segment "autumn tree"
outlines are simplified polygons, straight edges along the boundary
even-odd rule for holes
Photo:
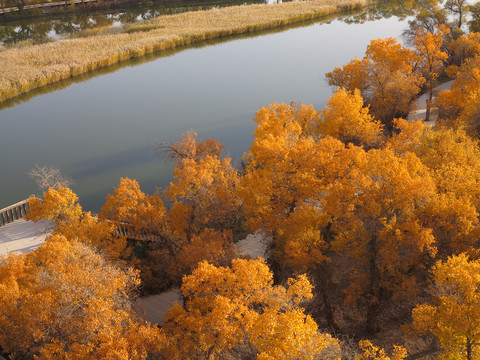
[[[221,158],[223,145],[217,141],[210,139],[204,141],[196,142],[197,134],[190,132],[184,135],[182,141],[176,142],[171,146],[163,147],[175,161],[174,178],[164,193],[165,197],[172,203],[168,216],[170,225],[175,236],[189,242],[192,236],[199,233],[202,229],[209,228],[219,231],[226,229],[233,230],[238,224],[241,214],[241,202],[236,195],[236,188],[239,182],[239,176],[237,171],[231,164],[231,158]]]
[[[420,28],[416,28],[416,35],[413,41],[417,55],[420,60],[419,65],[427,83],[428,93],[428,97],[426,107],[426,116],[425,121],[429,121],[430,117],[430,113],[433,95],[434,82],[438,77],[444,63],[448,58],[448,54],[441,49],[444,41],[444,36],[449,33],[450,30],[444,25],[439,25],[433,33]]]
[[[57,235],[53,235],[39,249],[28,254],[12,254],[3,258],[0,267],[0,327],[9,331],[2,331],[0,335],[0,343],[3,350],[9,353],[12,359],[121,359],[144,359],[159,352],[165,341],[158,329],[142,323],[132,313],[132,300],[139,282],[136,272],[127,268],[122,269],[106,260],[94,249],[80,242]]]
[[[304,314],[303,309],[298,307],[300,302],[311,297],[311,286],[306,277],[301,275],[297,280],[290,279],[286,287],[273,285],[272,273],[262,260],[247,260],[235,259],[231,268],[214,266],[205,262],[200,263],[197,269],[191,275],[184,277],[182,288],[183,295],[186,300],[184,308],[176,305],[167,313],[165,323],[163,328],[170,341],[165,355],[170,359],[217,359],[237,345],[246,342],[250,344],[257,359],[310,359],[319,357],[323,359],[340,359],[338,341],[327,334],[319,333],[317,326],[311,317]]]
[[[52,234],[63,235],[71,239],[76,239],[86,244],[91,245],[104,252],[109,258],[116,259],[128,257],[129,253],[125,237],[116,234],[117,225],[93,215],[89,212],[84,212],[78,201],[78,196],[70,189],[60,185],[58,189],[50,188],[43,195],[43,201],[33,196],[29,199],[29,204],[30,212],[25,219],[34,221],[49,220],[53,223]]]
[[[158,194],[154,195],[148,195],[141,191],[138,181],[125,178],[121,178],[120,183],[115,189],[114,194],[107,196],[106,201],[99,214],[100,218],[110,220],[121,224],[125,226],[132,232],[132,236],[149,235],[158,239],[166,232],[165,228],[166,218],[166,209],[162,200]]]
[[[364,107],[364,102],[358,89],[356,89],[352,92],[348,92],[343,88],[339,88],[329,100],[327,105],[323,111],[319,111],[319,115],[321,119],[318,123],[318,130],[321,135],[326,136],[331,136],[347,144],[351,143],[358,146],[362,145],[368,147],[378,146],[382,138],[383,131],[383,127],[381,123],[373,118],[369,111],[368,107]]]
[[[436,251],[432,231],[423,220],[422,216],[426,207],[436,199],[435,184],[427,168],[423,165],[418,157],[411,153],[399,156],[389,149],[380,149],[358,154],[350,162],[348,170],[345,175],[337,178],[324,197],[322,208],[331,218],[331,230],[334,235],[333,248],[338,255],[345,257],[353,267],[346,293],[348,303],[366,306],[366,328],[371,334],[379,330],[378,317],[391,298],[411,298],[417,289],[412,270],[423,267],[425,259],[435,255]]]
[[[245,212],[247,224],[252,230],[261,230],[271,233],[273,237],[273,260],[277,266],[276,271],[278,276],[280,268],[287,264],[294,267],[297,272],[308,272],[316,278],[317,290],[322,294],[322,300],[329,326],[335,328],[333,303],[330,299],[331,291],[328,258],[329,238],[322,235],[322,230],[328,226],[328,217],[324,216],[319,205],[324,189],[328,186],[336,171],[336,165],[342,167],[338,154],[345,150],[345,145],[340,141],[328,136],[324,138],[318,129],[325,123],[319,123],[318,115],[312,106],[300,105],[273,104],[258,111],[254,120],[257,124],[255,131],[255,138],[250,148],[246,172],[243,177],[239,193],[245,204]]]
[[[412,313],[414,329],[422,333],[430,333],[437,337],[444,352],[439,359],[462,359],[471,360],[480,358],[480,321],[480,301],[478,297],[478,289],[480,285],[480,261],[469,261],[465,253],[451,257],[445,261],[438,262],[432,270],[433,282],[431,290],[433,297],[432,303],[417,306]]]
[[[412,45],[418,29],[422,29],[427,32],[432,33],[436,33],[436,27],[442,25],[447,25],[448,21],[448,14],[446,10],[442,7],[437,4],[430,4],[421,8],[416,11],[414,19],[408,21],[409,26],[406,28],[402,34],[402,36],[406,41],[408,45]]]
[[[393,38],[372,40],[368,46],[363,59],[355,59],[345,65],[341,68],[337,67],[326,75],[330,85],[343,87],[349,91],[360,90],[361,95],[370,108],[371,113],[384,124],[390,133],[393,128],[392,118],[408,114],[411,102],[420,91],[424,80],[415,70],[418,59],[414,51],[404,47]]]
[[[449,66],[446,71],[448,75],[455,76],[458,65],[460,65],[467,59],[476,56],[480,54],[480,33],[474,32],[463,35],[452,41],[450,43],[448,47],[450,52],[450,59],[453,65]]]
[[[128,228],[133,239],[151,238],[149,242],[144,244],[146,253],[142,256],[138,265],[141,270],[141,275],[144,282],[146,291],[157,291],[166,288],[179,281],[182,275],[191,272],[199,261],[206,260],[218,265],[227,265],[234,255],[231,231],[218,231],[208,228],[197,230],[191,234],[189,240],[180,230],[185,231],[181,226],[186,224],[187,219],[176,213],[177,209],[185,204],[181,202],[168,212],[159,194],[149,195],[142,192],[137,181],[126,178],[122,178],[113,195],[108,195],[106,202],[100,213],[100,217],[119,223]]]
[[[475,251],[479,228],[478,215],[480,208],[480,193],[477,185],[480,180],[480,150],[478,143],[461,130],[449,129],[440,129],[434,130],[418,122],[408,122],[404,120],[397,120],[397,127],[399,132],[387,141],[387,146],[396,152],[402,154],[409,152],[415,153],[428,168],[436,184],[437,198],[425,208],[424,221],[432,228],[439,255],[443,258],[454,253]]]
[[[448,68],[450,77],[455,77],[455,80],[450,89],[439,93],[436,103],[439,109],[439,124],[445,126],[459,128],[465,128],[473,135],[478,137],[480,133],[480,114],[478,110],[480,102],[480,56],[476,55],[468,58],[458,67],[457,66]],[[478,53],[476,47],[470,46],[469,48],[474,53]],[[471,38],[473,44],[476,42],[475,38]]]
[[[468,13],[469,9],[468,0],[447,0],[445,3],[444,8],[451,14],[456,18],[456,28],[460,34],[462,31],[462,27]]]
[[[413,153],[399,155],[388,149],[367,150],[350,144],[347,148],[343,143],[330,137],[312,136],[311,124],[316,120],[309,106],[296,107],[275,104],[259,111],[255,119],[258,125],[249,155],[249,161],[240,192],[246,206],[247,223],[254,229],[263,229],[273,234],[274,242],[273,256],[280,262],[285,262],[298,271],[307,271],[314,276],[324,307],[325,314],[330,326],[335,326],[331,297],[332,270],[329,263],[333,256],[344,259],[351,267],[352,278],[343,280],[342,285],[347,287],[347,301],[365,305],[367,329],[374,333],[378,327],[377,320],[383,306],[393,296],[399,297],[411,295],[416,288],[411,270],[423,266],[424,257],[435,255],[434,240],[431,229],[426,225],[423,216],[427,206],[437,198],[435,184],[428,170]]]

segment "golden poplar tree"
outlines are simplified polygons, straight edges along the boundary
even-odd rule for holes
[[[216,359],[238,345],[247,342],[253,348],[257,359],[311,359],[319,357],[323,359],[340,359],[338,341],[327,334],[319,333],[317,325],[310,316],[306,315],[299,304],[302,300],[311,298],[311,286],[306,277],[301,275],[297,280],[290,279],[286,287],[273,285],[272,273],[262,260],[247,260],[235,259],[231,268],[214,266],[205,262],[200,263],[197,269],[191,275],[184,277],[182,288],[183,295],[186,300],[184,308],[176,305],[168,312],[163,329],[170,342],[165,354],[170,359],[192,359],[201,358]]]
[[[165,341],[158,329],[139,321],[132,312],[132,297],[139,282],[136,271],[126,268],[120,268],[104,259],[100,253],[83,243],[54,234],[39,249],[28,254],[12,254],[2,260],[0,267],[0,327],[9,331],[1,331],[0,342],[2,349],[10,354],[12,358],[24,360],[33,359],[144,359],[159,352]]]
[[[444,352],[439,358],[443,360],[451,359],[462,360],[460,359],[472,360],[480,358],[480,301],[478,291],[480,284],[480,261],[470,261],[464,253],[451,257],[445,261],[438,262],[432,270],[433,279],[432,292],[434,298],[430,304],[419,305],[412,311],[413,326],[417,331],[431,333],[437,337]]]
[[[448,54],[442,50],[442,46],[444,41],[444,37],[449,33],[449,29],[444,25],[435,26],[435,32],[429,32],[420,27],[416,29],[416,35],[413,40],[415,48],[419,61],[419,65],[427,83],[428,89],[428,97],[426,107],[426,116],[425,121],[429,121],[433,94],[434,82],[438,77],[441,70],[445,62],[448,58]]]
[[[126,258],[130,254],[125,237],[116,234],[117,225],[93,215],[89,212],[84,212],[78,202],[78,196],[70,189],[59,185],[58,189],[51,188],[43,194],[43,200],[33,197],[29,199],[30,214],[25,219],[34,221],[47,220],[51,221],[53,224],[52,234],[64,235],[70,239],[76,239],[86,244],[91,245],[104,252],[112,259]]]
[[[392,121],[396,117],[408,114],[411,102],[419,92],[424,82],[424,78],[418,73],[414,71],[418,58],[414,51],[404,47],[393,38],[371,40],[363,59],[355,59],[341,67],[337,67],[332,71],[326,74],[329,84],[346,88],[349,91],[359,90],[366,103],[370,105],[370,112],[384,124],[390,133],[394,127]]]

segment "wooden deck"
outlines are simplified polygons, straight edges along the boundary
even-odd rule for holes
[[[23,219],[19,219],[0,227],[0,255],[6,255],[10,252],[23,252],[27,253],[36,249],[43,243],[46,237],[50,232],[52,225],[50,221],[43,221],[37,222],[27,221]]]

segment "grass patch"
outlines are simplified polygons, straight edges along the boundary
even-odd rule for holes
[[[326,15],[362,7],[367,5],[367,0],[311,0],[270,5],[257,5],[239,6],[163,16],[127,28],[123,33],[109,34],[99,34],[94,36],[64,40],[53,43],[42,44],[4,50],[0,52],[0,102],[4,101],[36,88],[128,59],[205,40],[273,28],[297,22],[319,18]]]

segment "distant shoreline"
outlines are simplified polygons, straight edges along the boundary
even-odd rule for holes
[[[122,33],[105,34],[4,50],[0,52],[0,103],[34,89],[125,60],[160,51],[211,39],[275,28],[293,23],[320,18],[327,15],[360,8],[367,6],[370,2],[366,0],[309,0],[269,5],[264,4],[232,7],[162,16],[154,19],[127,26]]]

